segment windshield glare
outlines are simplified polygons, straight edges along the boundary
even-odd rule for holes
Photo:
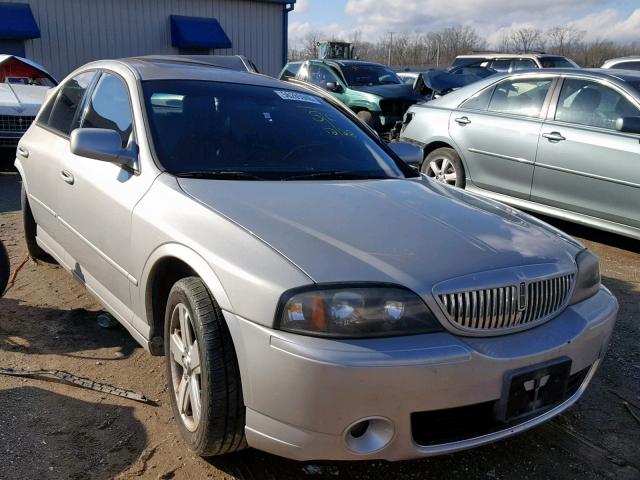
[[[191,80],[159,80],[142,82],[150,128],[158,160],[167,171],[175,175],[188,176],[204,176],[208,173],[228,172],[227,179],[277,180],[340,178],[401,178],[415,176],[410,168],[396,161],[356,123],[324,100],[314,95],[280,88]]]
[[[365,64],[361,65],[350,65],[342,66],[341,69],[348,84],[352,86],[367,86],[391,84],[401,84],[402,82],[395,72],[388,68],[382,65],[370,64]]]

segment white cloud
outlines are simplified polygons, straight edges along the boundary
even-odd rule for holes
[[[431,31],[454,25],[468,25],[474,27],[478,33],[488,39],[490,44],[496,45],[503,33],[513,27],[529,26],[543,29],[558,25],[572,24],[585,31],[585,37],[627,41],[637,40],[640,32],[640,7],[627,17],[616,8],[617,0],[511,0],[507,2],[503,0],[347,0],[344,9],[345,20],[342,24],[323,25],[307,23],[307,32],[318,31],[328,34],[346,33],[348,39],[354,30],[361,30],[364,39],[376,40],[391,31],[398,32]],[[302,4],[306,9],[310,0],[298,0],[297,5]],[[292,34],[291,38],[302,38]]]
[[[298,13],[303,13],[309,10],[310,0],[297,0],[295,4],[295,8],[294,11]]]

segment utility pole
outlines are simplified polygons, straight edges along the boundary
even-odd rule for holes
[[[389,32],[390,38],[388,54],[388,65],[391,66],[392,51],[393,39],[393,34],[398,32]]]

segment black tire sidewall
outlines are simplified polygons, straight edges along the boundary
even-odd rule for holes
[[[41,260],[50,263],[55,263],[54,259],[37,244],[36,235],[37,237],[37,224],[33,215],[28,199],[27,193],[23,181],[21,189],[21,205],[23,221],[24,238],[28,253],[30,257],[36,260]]]
[[[207,443],[207,427],[210,415],[209,402],[203,400],[210,397],[211,373],[208,367],[211,361],[203,336],[201,320],[190,291],[186,288],[182,282],[178,282],[170,292],[165,317],[165,330],[164,334],[165,342],[166,372],[173,414],[182,435],[185,440],[196,453],[202,453]],[[180,303],[184,304],[191,316],[200,351],[201,373],[201,386],[202,410],[199,424],[194,432],[188,430],[181,419],[176,400],[171,369],[170,335],[171,323],[171,316],[175,307]]]
[[[439,148],[429,153],[422,164],[420,171],[425,175],[428,168],[429,162],[435,157],[439,156],[447,158],[455,167],[457,174],[455,186],[459,188],[464,188],[466,183],[465,170],[459,155],[454,149],[443,147],[444,148]]]

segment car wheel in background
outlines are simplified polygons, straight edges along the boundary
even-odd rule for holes
[[[239,369],[233,343],[221,310],[201,280],[196,277],[189,277],[176,282],[170,292],[166,308],[164,340],[169,390],[173,412],[184,440],[193,451],[202,456],[222,455],[247,447],[244,434],[245,414]]]
[[[32,259],[42,261],[49,263],[55,263],[55,260],[38,245],[36,240],[37,230],[37,224],[32,213],[25,188],[23,183],[21,190],[21,205],[23,216],[23,222],[24,236],[28,254]]]
[[[435,150],[428,154],[423,163],[420,171],[427,176],[437,181],[461,188],[465,187],[465,176],[464,169],[460,157],[454,149],[444,147]]]
[[[0,298],[5,290],[8,283],[10,272],[10,267],[8,254],[1,240],[0,243]]]

